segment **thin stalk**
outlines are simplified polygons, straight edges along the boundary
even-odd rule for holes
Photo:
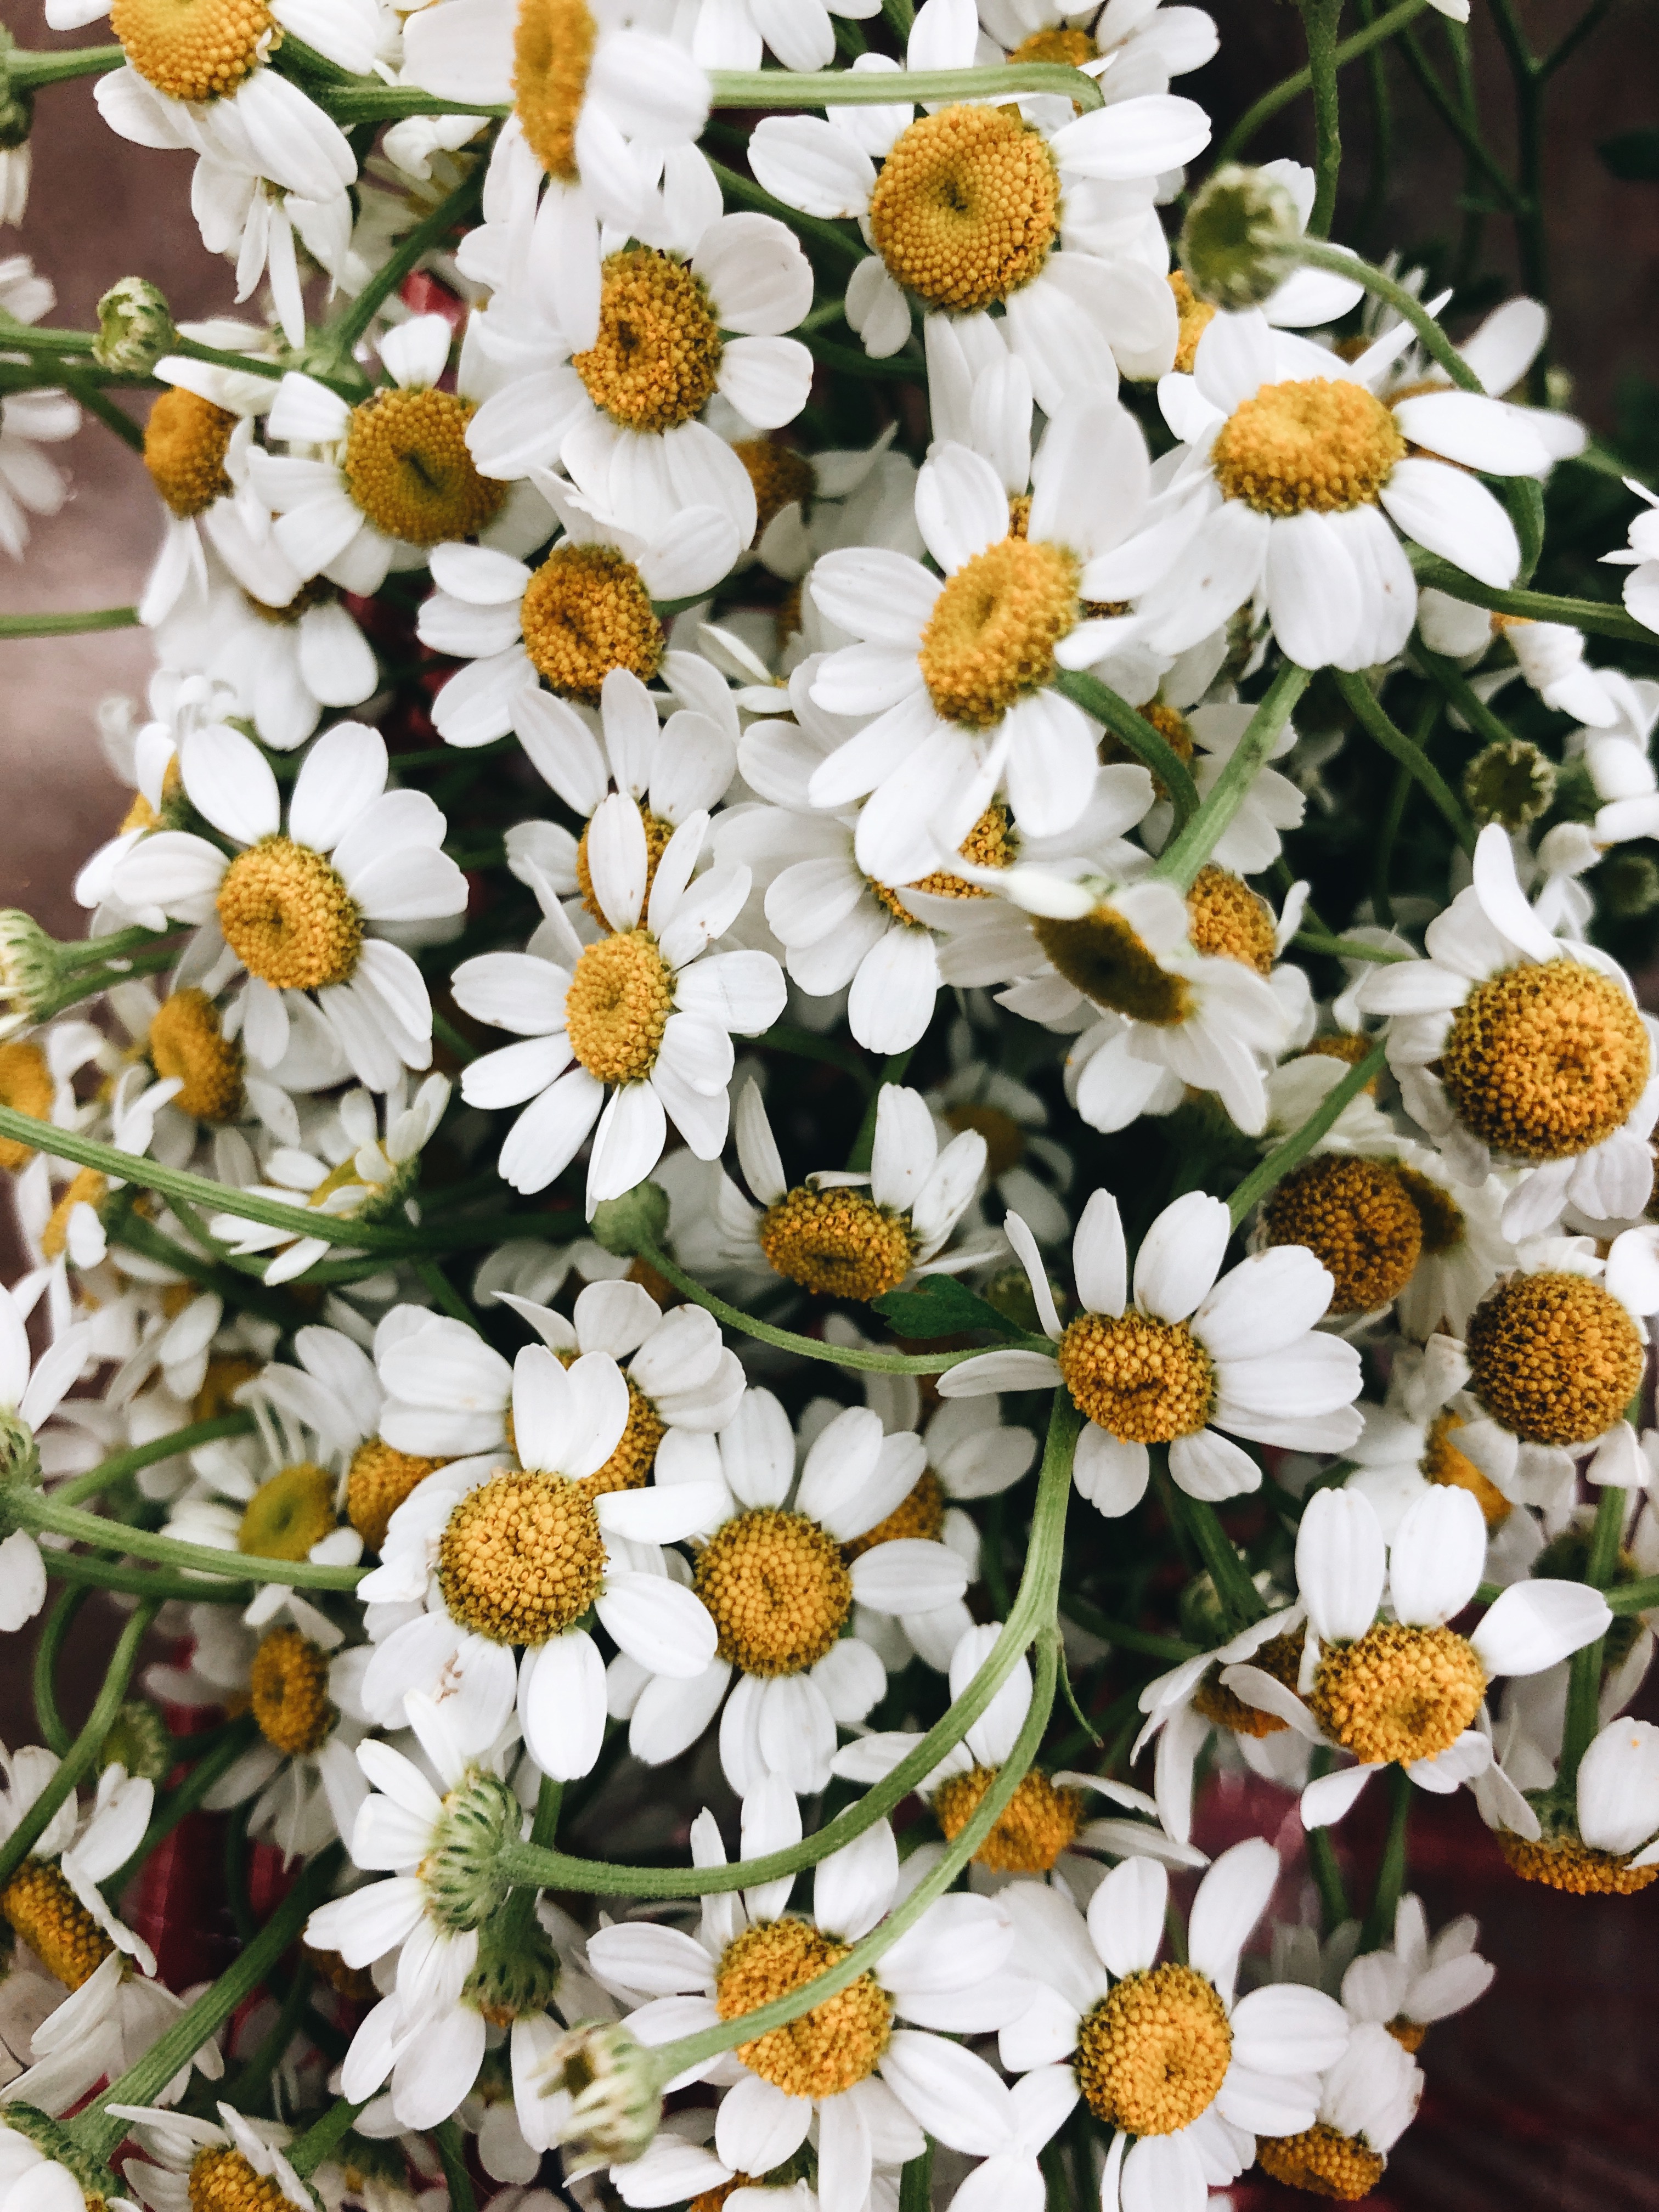
[[[1409,769],[1402,763],[1398,766],[1373,860],[1372,906],[1377,922],[1385,928],[1392,928],[1395,918],[1390,890],[1391,861],[1413,781]],[[1438,696],[1431,693],[1426,699],[1411,736],[1425,758],[1428,742],[1440,717],[1441,705]]]
[[[1310,672],[1288,660],[1279,671],[1213,786],[1183,830],[1164,851],[1152,872],[1187,892],[1246,797],[1310,678]]]
[[[432,2131],[432,2140],[438,2151],[442,2164],[449,2197],[450,2212],[476,2212],[476,2197],[466,2164],[465,2140],[457,2122],[452,2117]]]
[[[1178,1638],[1161,1635],[1109,1619],[1085,1601],[1067,1592],[1060,1601],[1061,1613],[1091,1633],[1118,1649],[1154,1657],[1173,1666],[1197,1655],[1197,1647]]]
[[[1322,931],[1305,929],[1297,932],[1291,941],[1298,947],[1344,959],[1353,959],[1373,963],[1388,964],[1411,958],[1411,954],[1389,950]]]
[[[888,1056],[870,1096],[846,1166],[850,1172],[865,1173],[871,1170],[880,1095],[885,1087],[902,1084],[915,1048]]]
[[[1443,694],[1474,732],[1487,743],[1510,744],[1518,742],[1516,732],[1481,699],[1455,665],[1414,640],[1407,648],[1413,662]]]
[[[1352,1916],[1329,1828],[1322,1826],[1305,1830],[1305,1844],[1310,1869],[1320,1899],[1323,1935],[1327,1936]],[[1310,1762],[1310,1778],[1314,1779],[1329,1771],[1334,1761],[1329,1751],[1322,1747],[1316,1749]]]
[[[1388,196],[1393,141],[1393,113],[1385,52],[1374,47],[1365,58],[1371,142],[1365,196],[1355,223],[1354,234],[1363,245],[1369,242],[1380,226]],[[1359,0],[1362,21],[1373,21],[1372,0]]]
[[[1268,1608],[1212,1504],[1183,1492],[1164,1467],[1158,1469],[1159,1492],[1172,1521],[1185,1531],[1211,1576],[1231,1633],[1236,1633],[1265,1617]]]
[[[1407,1826],[1414,1784],[1404,1768],[1395,1764],[1390,1767],[1387,1782],[1390,1796],[1389,1823],[1375,1894],[1360,1939],[1360,1950],[1367,1952],[1382,1948],[1392,1938],[1396,1911],[1404,1887],[1407,1867]]]
[[[1216,163],[1238,159],[1243,150],[1275,114],[1311,89],[1312,72],[1305,68],[1288,76],[1261,96],[1241,117],[1216,150]],[[1399,33],[1430,4],[1431,0],[1400,0],[1400,3],[1337,46],[1334,58],[1338,71]]]
[[[211,1584],[198,1579],[121,1565],[97,1558],[46,1546],[41,1553],[43,1565],[49,1578],[89,1589],[102,1589],[148,1599],[158,1607],[171,1598],[197,1602],[246,1605],[252,1592],[249,1583]]]
[[[139,617],[136,606],[121,606],[75,612],[0,616],[0,638],[28,638],[82,634],[137,626]]]
[[[255,1424],[251,1413],[242,1411],[197,1422],[110,1456],[89,1471],[53,1489],[48,1495],[59,1505],[79,1506],[118,1480],[167,1458],[194,1449],[201,1444],[251,1432]]]
[[[0,1849],[0,1891],[5,1887],[62,1804],[70,1798],[81,1778],[93,1768],[124,1699],[139,1649],[155,1614],[154,1606],[140,1605],[125,1627],[112,1657],[100,1690],[85,1724],[63,1756],[55,1773]]]
[[[61,372],[63,388],[108,430],[132,450],[142,455],[145,445],[143,427],[109,400],[88,377],[67,368]]]
[[[1174,806],[1177,831],[1200,810],[1199,795],[1188,769],[1158,730],[1125,700],[1098,678],[1085,672],[1060,671],[1054,681],[1054,688],[1106,727],[1162,783]]]
[[[1336,35],[1343,0],[1299,0],[1309,52],[1309,68],[1315,108],[1316,192],[1306,229],[1311,237],[1328,237],[1335,207],[1341,157]]]
[[[1569,1790],[1576,1781],[1579,1765],[1596,1732],[1606,1638],[1602,1637],[1573,1654],[1570,1659],[1567,1698],[1557,1787]],[[1589,1586],[1604,1593],[1616,1573],[1627,1496],[1624,1489],[1608,1485],[1601,1490],[1593,1525],[1584,1578]]]
[[[1412,565],[1420,585],[1428,585],[1468,604],[1540,621],[1568,623],[1588,632],[1652,648],[1653,633],[1620,607],[1607,602],[1522,590],[1499,590],[1483,584],[1449,562],[1427,556],[1413,559]]]
[[[1659,1606],[1659,1576],[1641,1578],[1615,1588],[1604,1588],[1603,1595],[1611,1610],[1617,1615],[1624,1615],[1647,1610]]]
[[[309,2178],[327,2159],[353,2124],[364,2106],[341,2097],[287,2149],[288,2160],[302,2179]]]
[[[1486,148],[1477,130],[1458,107],[1444,87],[1415,33],[1407,32],[1400,42],[1409,68],[1443,124],[1460,145],[1472,170],[1482,175],[1509,209],[1516,209],[1519,197],[1516,185]]]
[[[1061,63],[999,64],[983,67],[940,70],[905,70],[897,79],[883,71],[796,72],[782,70],[710,72],[713,107],[769,111],[827,106],[891,104],[896,93],[907,103],[942,103],[982,99],[987,94],[1047,93],[1065,95],[1085,112],[1103,106],[1105,97],[1097,79]]]
[[[436,1258],[422,1258],[413,1261],[414,1269],[432,1295],[436,1304],[441,1310],[482,1334],[482,1325],[470,1306],[450,1282]]]
[[[483,170],[475,169],[408,234],[374,275],[359,295],[320,335],[320,343],[346,360],[367,331],[382,303],[411,273],[425,253],[444,242],[449,234],[465,222],[483,189]]]
[[[1592,3],[1552,50],[1537,62],[1535,73],[1541,79],[1547,79],[1563,66],[1601,24],[1619,0],[1592,0]]]
[[[60,1759],[68,1753],[73,1740],[61,1717],[57,1702],[55,1676],[57,1664],[68,1635],[89,1592],[84,1588],[71,1588],[63,1591],[47,1618],[36,1650],[33,1674],[33,1692],[36,1715],[45,1744]]]
[[[1359,723],[1393,758],[1407,769],[1443,817],[1466,852],[1473,853],[1476,835],[1463,805],[1413,738],[1394,724],[1362,676],[1333,670],[1334,684]]]
[[[933,2157],[933,2138],[924,2137],[924,2150],[916,2157],[908,2161],[901,2170],[899,2193],[899,2212],[930,2212],[932,2199],[932,2177]]]
[[[1307,264],[1346,276],[1390,305],[1415,331],[1425,350],[1459,388],[1480,393],[1485,390],[1479,379],[1449,340],[1439,325],[1412,293],[1383,271],[1359,258],[1305,237],[1293,251],[1297,258]]]
[[[3,1510],[15,1526],[53,1532],[115,1553],[237,1582],[275,1583],[296,1587],[352,1590],[368,1571],[362,1567],[327,1565],[228,1552],[186,1542],[63,1505],[51,1497],[17,1486],[3,1493]]]
[[[1238,1184],[1227,1202],[1235,1229],[1241,1225],[1249,1212],[1307,1153],[1339,1117],[1346,1105],[1382,1073],[1386,1062],[1386,1044],[1379,1040],[1359,1063],[1349,1069],[1328,1093],[1314,1113]]]
[[[125,50],[118,44],[49,52],[30,52],[14,49],[0,57],[0,82],[8,82],[12,88],[34,88],[88,75],[106,73],[125,64]]]

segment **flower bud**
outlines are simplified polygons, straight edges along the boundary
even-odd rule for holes
[[[670,1217],[668,1195],[655,1183],[644,1181],[617,1199],[602,1201],[597,1206],[590,1227],[594,1239],[606,1249],[620,1256],[635,1256],[647,1245],[659,1246]]]
[[[25,911],[0,908],[0,1040],[34,1024],[49,1006],[61,981],[58,943]]]
[[[623,2023],[593,2021],[576,2023],[553,2046],[536,2088],[548,2101],[546,2117],[550,2143],[565,2147],[564,2173],[568,2181],[606,2164],[629,2163],[641,2155],[654,2137],[661,2115],[660,2063]]]
[[[459,1932],[482,1928],[506,1901],[513,1885],[499,1870],[499,1853],[505,1844],[520,1840],[521,1810],[507,1785],[495,1775],[477,1768],[471,1770],[447,1797],[421,1872],[429,1914],[449,1929]]]
[[[93,347],[93,358],[106,370],[125,374],[148,374],[176,346],[177,334],[164,296],[150,281],[136,276],[122,279],[103,295],[98,304],[100,331]]]
[[[1516,830],[1538,819],[1548,809],[1555,793],[1554,765],[1536,746],[1522,739],[1491,743],[1468,764],[1463,779],[1463,796],[1478,826],[1497,822],[1507,830]]]
[[[1601,878],[1602,895],[1610,911],[1622,917],[1633,918],[1648,913],[1659,904],[1659,866],[1648,854],[1627,852],[1612,854],[1604,865]]]
[[[1286,187],[1262,170],[1226,163],[1212,175],[1190,204],[1179,242],[1180,263],[1196,295],[1218,307],[1237,312],[1260,306],[1296,268],[1295,251],[1302,234],[1297,208]]]
[[[99,1762],[100,1769],[119,1765],[130,1777],[159,1782],[167,1776],[173,1762],[170,1738],[161,1712],[147,1700],[137,1699],[123,1703],[100,1749]]]

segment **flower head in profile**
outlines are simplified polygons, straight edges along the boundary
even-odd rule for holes
[[[1424,2087],[1423,2074],[1395,2033],[1383,2025],[1364,2020],[1354,2027],[1345,2051],[1322,2077],[1314,2124],[1292,2135],[1261,2141],[1256,2152],[1262,2171],[1293,2188],[1340,2201],[1357,2201],[1369,2196],[1382,2178],[1391,2150],[1415,2116]]]
[[[1659,1727],[1626,1716],[1614,1718],[1600,1730],[1585,1752],[1571,1790],[1547,1786],[1521,1799],[1522,1817],[1481,1779],[1474,1785],[1477,1801],[1488,1826],[1493,1827],[1510,1868],[1522,1878],[1573,1894],[1634,1894],[1659,1879]]]

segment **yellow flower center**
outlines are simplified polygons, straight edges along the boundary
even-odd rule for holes
[[[457,1502],[441,1540],[437,1571],[442,1595],[452,1617],[469,1630],[501,1644],[539,1644],[565,1632],[589,1610],[602,1589],[606,1553],[592,1498],[581,1486],[562,1476],[534,1472],[500,1474]]]
[[[1073,2064],[1085,2100],[1094,2115],[1136,2136],[1170,2135],[1188,2126],[1210,2107],[1225,2075],[1231,2051],[1231,2028],[1220,1997],[1208,1979],[1188,1966],[1168,1963],[1120,1980],[1081,2022]]]
[[[1026,1140],[1024,1131],[1011,1115],[1000,1109],[984,1104],[969,1103],[948,1109],[942,1116],[953,1132],[975,1131],[985,1138],[987,1147],[986,1172],[993,1180],[1008,1171],[1024,1158]]]
[[[0,1910],[9,1924],[55,1978],[72,1991],[80,1988],[112,1953],[115,1946],[76,1897],[57,1864],[27,1856],[0,1894]]]
[[[1421,1253],[1422,1218],[1395,1172],[1385,1164],[1349,1156],[1326,1153],[1304,1164],[1278,1185],[1263,1209],[1263,1228],[1268,1246],[1304,1246],[1330,1272],[1334,1284],[1329,1310],[1333,1314],[1369,1313],[1391,1303],[1410,1282]]]
[[[1184,714],[1160,702],[1153,701],[1141,706],[1138,711],[1163,736],[1179,761],[1190,765],[1196,750],[1191,726]],[[1136,757],[1115,733],[1109,730],[1103,732],[1099,749],[1101,760],[1105,763],[1132,763]],[[1156,797],[1167,800],[1170,795],[1162,780],[1154,775],[1153,787]],[[1123,610],[1113,606],[1111,612],[1120,612]],[[1200,871],[1200,878],[1209,870]]]
[[[209,2144],[196,2152],[188,2171],[187,2192],[190,2212],[283,2212],[288,2202],[275,2179],[258,2174],[244,2154],[228,2146]]]
[[[243,1051],[240,1044],[224,1038],[215,1006],[200,989],[186,987],[165,1000],[153,1020],[148,1039],[148,1054],[159,1078],[180,1079],[183,1086],[172,1103],[182,1113],[220,1125],[234,1121],[241,1110],[243,1087]]]
[[[234,489],[224,465],[237,416],[187,390],[173,388],[162,391],[153,404],[144,431],[143,460],[155,489],[172,514],[184,520],[199,514]]]
[[[1476,986],[1454,1017],[1439,1064],[1442,1078],[1456,1113],[1476,1135],[1499,1151],[1523,1159],[1543,1161],[1577,1155],[1597,1146],[1624,1124],[1650,1079],[1650,1054],[1646,1030],[1630,996],[1614,981],[1577,962],[1564,959],[1508,970]]]
[[[100,1210],[108,1194],[108,1179],[98,1170],[85,1167],[78,1170],[54,1206],[40,1238],[42,1255],[48,1260],[60,1259],[67,1250],[70,1218],[75,1208],[82,1203]]]
[[[514,36],[514,94],[515,109],[527,144],[549,175],[567,185],[580,181],[574,142],[598,35],[596,21],[583,0],[520,0]]]
[[[1451,1441],[1452,1433],[1465,1425],[1459,1417],[1449,1412],[1442,1412],[1428,1431],[1420,1470],[1427,1481],[1437,1486],[1457,1487],[1468,1491],[1477,1500],[1489,1530],[1500,1527],[1513,1510],[1509,1500],[1472,1461]]]
[[[1330,513],[1375,502],[1397,463],[1406,456],[1406,443],[1388,409],[1359,383],[1346,380],[1316,378],[1265,385],[1236,409],[1217,436],[1212,455],[1213,471],[1223,493],[1269,515],[1285,517],[1309,511]]]
[[[227,943],[252,975],[278,989],[320,989],[347,981],[356,969],[362,942],[362,916],[337,872],[323,854],[278,834],[262,840],[231,860],[216,900],[218,917]]]
[[[925,1468],[914,1487],[890,1513],[866,1533],[842,1543],[842,1555],[849,1563],[882,1543],[903,1539],[936,1540],[941,1535],[947,1499],[942,1481],[931,1468]]]
[[[613,548],[563,544],[555,548],[533,576],[522,600],[520,619],[526,650],[530,659],[556,693],[590,707],[599,705],[604,678],[613,668],[625,667],[647,683],[657,674],[665,647],[665,635],[652,610],[650,597],[635,565]]]
[[[254,1656],[250,1673],[250,1706],[262,1735],[274,1748],[290,1757],[317,1751],[332,1730],[337,1717],[328,1696],[329,1661],[324,1650],[292,1626],[276,1627],[265,1636]]]
[[[1197,951],[1210,957],[1231,958],[1265,977],[1271,974],[1276,956],[1273,917],[1266,902],[1237,876],[1210,862],[1200,869],[1187,897],[1191,941]]]
[[[1409,2054],[1413,2056],[1420,2050],[1426,2039],[1427,2023],[1408,2020],[1404,2014],[1399,2014],[1386,2023],[1387,2033]]]
[[[1018,854],[1018,838],[1005,804],[996,799],[980,817],[957,850],[969,864],[988,868],[1006,868],[1012,866]],[[955,899],[983,899],[992,895],[988,890],[946,869],[939,869],[898,890],[869,878],[869,888],[878,902],[900,922],[920,927],[916,917],[902,902],[906,894],[917,893]]]
[[[757,505],[757,541],[785,506],[799,501],[805,510],[815,495],[817,477],[811,460],[796,449],[766,437],[734,441],[733,449],[749,474]]]
[[[790,2022],[737,2047],[737,2056],[751,2071],[793,2097],[822,2099],[844,2093],[874,2073],[891,2033],[892,2005],[872,1973],[866,1972],[845,1990]],[[849,1948],[803,1920],[783,1919],[745,1929],[726,1948],[717,1969],[715,2002],[721,2021],[734,2020],[796,1990],[846,1959]]]
[[[1382,2177],[1387,2161],[1383,2155],[1370,2149],[1360,2137],[1345,2136],[1322,2120],[1302,2133],[1282,2138],[1261,2138],[1257,2144],[1258,2161],[1266,2172],[1290,2187],[1340,2201],[1358,2202],[1370,2196]]]
[[[21,1041],[0,1043],[0,1105],[43,1121],[50,1121],[54,1097],[54,1086],[46,1058],[39,1045]],[[0,1138],[0,1169],[16,1173],[34,1157],[34,1149],[16,1139]]]
[[[874,245],[893,277],[932,307],[970,314],[1004,300],[1039,275],[1059,234],[1060,179],[1042,136],[1025,125],[1017,109],[953,106],[911,124],[888,154],[871,197],[868,223]]]
[[[1162,1322],[1131,1309],[1117,1318],[1087,1312],[1068,1324],[1057,1351],[1060,1374],[1076,1405],[1091,1420],[1121,1441],[1163,1443],[1203,1429],[1215,1398],[1214,1375],[1211,1358],[1184,1323]]]
[[[1350,1066],[1356,1066],[1366,1057],[1372,1047],[1373,1040],[1368,1036],[1358,1033],[1340,1032],[1317,1036],[1300,1049],[1306,1054],[1334,1058]],[[1376,1097],[1377,1091],[1377,1079],[1372,1078],[1364,1087],[1365,1095]]]
[[[570,1046],[582,1066],[602,1082],[619,1084],[645,1079],[653,1067],[673,1003],[672,977],[649,932],[636,929],[610,936],[583,950],[565,998],[566,1023]]]
[[[347,489],[367,519],[385,536],[424,548],[473,536],[495,519],[505,501],[507,485],[480,476],[465,442],[465,432],[473,405],[455,394],[431,389],[380,391],[352,410],[343,466]]]
[[[1008,64],[1049,63],[1076,67],[1098,58],[1099,48],[1091,33],[1080,27],[1063,24],[1047,27],[1031,33],[1007,54]]]
[[[590,1476],[584,1478],[580,1486],[592,1497],[646,1487],[667,1426],[654,1407],[629,1377],[628,1381],[629,1414],[623,1435],[613,1454]]]
[[[1258,1740],[1282,1731],[1289,1724],[1270,1711],[1248,1705],[1221,1680],[1218,1665],[1205,1674],[1193,1696],[1194,1709],[1214,1724]],[[1289,1689],[1296,1689],[1304,1642],[1303,1631],[1269,1638],[1247,1662],[1266,1672]]]
[[[660,433],[690,421],[701,413],[715,391],[724,347],[703,287],[688,267],[651,248],[635,247],[611,255],[604,264],[599,334],[592,347],[573,356],[573,363],[593,403],[620,427],[638,433]]]
[[[1198,344],[1218,310],[1212,303],[1198,299],[1185,275],[1178,270],[1170,274],[1168,280],[1176,299],[1178,316],[1178,336],[1173,368],[1179,373],[1192,374]]]
[[[720,1656],[751,1675],[775,1677],[798,1674],[815,1666],[833,1648],[852,1607],[852,1581],[839,1546],[817,1522],[798,1513],[768,1508],[744,1512],[723,1525],[699,1555],[693,1585],[716,1626]]]
[[[213,1354],[209,1359],[204,1381],[192,1403],[192,1419],[197,1421],[216,1419],[234,1410],[234,1392],[261,1371],[261,1364],[251,1356],[240,1354]]]
[[[1067,981],[1092,1001],[1134,1020],[1162,1027],[1176,1026],[1186,1018],[1192,1005],[1191,988],[1183,975],[1168,971],[1116,908],[1103,902],[1091,914],[1072,921],[1038,916],[1033,922],[1034,933],[1051,964]]]
[[[1055,672],[1054,646],[1074,628],[1081,613],[1077,591],[1079,565],[1071,555],[1050,543],[1009,536],[976,554],[944,583],[921,637],[919,664],[936,713],[944,720],[975,727],[990,726],[1022,696],[1051,681]]]
[[[334,1510],[335,1478],[313,1462],[302,1462],[288,1466],[260,1487],[244,1510],[238,1534],[238,1549],[245,1554],[295,1561],[305,1559],[313,1547],[337,1526]]]
[[[767,1260],[777,1272],[817,1294],[868,1301],[898,1285],[909,1271],[913,1248],[908,1220],[883,1209],[860,1190],[844,1188],[817,1191],[797,1186],[766,1211],[758,1227],[757,1237]]]
[[[1488,1293],[1470,1317],[1466,1337],[1473,1387],[1488,1410],[1511,1433],[1527,1442],[1557,1447],[1577,1446],[1602,1435],[1620,1419],[1644,1373],[1644,1349],[1635,1325],[1621,1304],[1599,1285],[1574,1274],[1549,1272],[1513,1277]]]
[[[1083,1818],[1084,1799],[1079,1790],[1055,1787],[1047,1776],[1035,1769],[1028,1771],[974,1855],[975,1861],[1000,1874],[1043,1874],[1051,1870],[1059,1856],[1073,1844]],[[945,1838],[953,1841],[968,1824],[996,1778],[996,1769],[977,1765],[967,1773],[949,1778],[933,1794],[933,1810]]]
[[[351,1461],[347,1476],[346,1516],[370,1551],[378,1553],[384,1548],[391,1517],[424,1479],[447,1463],[443,1458],[421,1456],[400,1452],[376,1437],[370,1437],[359,1446]]]
[[[1421,1247],[1423,1257],[1437,1258],[1461,1244],[1466,1234],[1465,1217],[1445,1188],[1417,1170],[1398,1165],[1394,1172],[1418,1213],[1421,1230]],[[1362,1056],[1365,1040],[1355,1039],[1363,1050],[1355,1058]]]
[[[164,95],[185,102],[203,102],[233,94],[280,43],[281,35],[264,0],[114,0],[110,11],[112,27],[131,68]]]
[[[1601,1894],[1632,1895],[1659,1880],[1659,1863],[1637,1868],[1629,1863],[1632,1854],[1613,1854],[1588,1845],[1571,1833],[1530,1842],[1504,1829],[1498,1830],[1498,1842],[1511,1870],[1522,1879],[1577,1895]]]
[[[655,815],[647,807],[640,807],[647,848],[646,901],[649,895],[661,857],[674,832],[674,824]],[[577,846],[576,872],[583,908],[604,930],[611,928],[595,894],[589,866],[589,845],[591,822],[584,825]]]
[[[1382,1622],[1353,1643],[1329,1649],[1322,1656],[1308,1703],[1326,1732],[1365,1763],[1411,1761],[1433,1757],[1449,1748],[1473,1723],[1485,1694],[1486,1675],[1469,1642],[1446,1627]]]

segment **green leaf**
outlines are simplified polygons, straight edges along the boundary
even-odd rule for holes
[[[1629,131],[1600,143],[1596,149],[1604,166],[1617,179],[1626,181],[1659,181],[1659,125]]]
[[[890,1291],[871,1303],[897,1335],[913,1339],[927,1340],[966,1331],[989,1330],[1004,1338],[1020,1338],[1025,1332],[953,1277],[938,1274],[925,1277],[914,1289]]]

